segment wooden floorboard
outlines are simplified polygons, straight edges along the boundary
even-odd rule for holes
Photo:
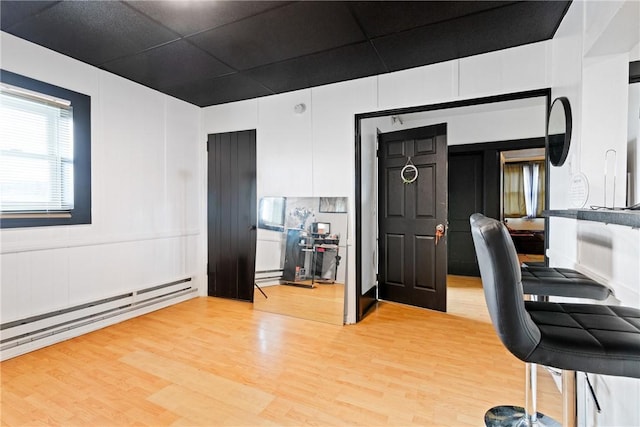
[[[283,284],[263,287],[262,290],[267,297],[261,294],[259,290],[254,290],[254,309],[296,317],[339,325],[344,324],[344,284],[339,283],[331,284],[315,284],[313,288],[301,287]]]
[[[216,426],[290,426],[305,425],[338,426],[482,426],[484,411],[496,404],[521,404],[524,400],[524,365],[503,348],[491,327],[478,279],[451,276],[448,289],[449,314],[382,302],[360,324],[339,326],[253,310],[249,303],[205,297],[198,298],[6,361],[1,363],[1,424],[8,426],[133,426],[137,425]],[[561,418],[560,395],[546,372],[540,374],[539,409],[557,419]]]

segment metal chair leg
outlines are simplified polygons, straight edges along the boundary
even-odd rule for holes
[[[523,427],[527,426],[552,427],[560,427],[560,424],[555,420],[537,411],[537,365],[526,363],[526,376],[525,380],[526,386],[525,395],[526,403],[525,407],[513,406],[500,406],[492,408],[485,414],[485,425],[488,427]]]

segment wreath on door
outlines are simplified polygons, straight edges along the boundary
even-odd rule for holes
[[[411,162],[411,158],[409,155],[407,162],[401,171],[401,178],[404,184],[409,184],[415,182],[418,177],[418,170],[415,165]]]

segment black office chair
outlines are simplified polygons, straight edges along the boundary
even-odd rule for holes
[[[479,214],[473,214],[470,219],[473,239],[479,263],[485,297],[493,325],[501,341],[509,351],[528,365],[534,363],[553,367],[563,370],[563,425],[574,426],[576,421],[575,394],[575,371],[640,378],[640,310],[634,308],[588,304],[578,304],[525,301],[521,281],[521,271],[515,247],[505,226],[500,222]],[[484,417],[487,425],[517,426],[527,422],[531,423],[532,394],[530,388],[532,381],[528,374],[524,414],[518,414],[511,406],[491,408]]]

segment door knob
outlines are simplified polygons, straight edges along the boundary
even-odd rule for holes
[[[443,224],[438,224],[435,228],[435,245],[437,245],[439,241],[444,235],[445,228]]]

